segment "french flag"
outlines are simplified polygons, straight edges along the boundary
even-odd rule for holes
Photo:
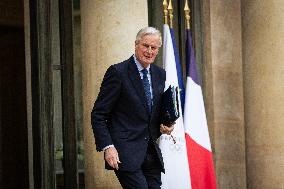
[[[172,140],[171,136],[164,134],[159,139],[159,144],[163,157],[164,164],[165,168],[165,174],[161,174],[162,184],[161,189],[190,189],[190,180],[189,169],[187,158],[186,144],[184,132],[183,118],[181,109],[181,103],[179,103],[180,107],[180,117],[176,121],[175,127],[172,134],[175,139],[176,143]],[[163,64],[166,71],[166,76],[165,89],[167,89],[170,85],[181,89],[181,85],[182,80],[179,78],[183,76],[182,75],[180,65],[175,61],[179,60],[177,52],[174,48],[175,45],[173,31],[171,31],[169,27],[166,23],[163,27]]]
[[[187,79],[185,96],[184,123],[185,135],[189,168],[190,172],[191,188],[194,189],[216,189],[216,182],[211,146],[209,136],[207,123],[202,92],[197,72],[194,51],[192,44],[191,32],[188,28],[186,31],[186,71]]]

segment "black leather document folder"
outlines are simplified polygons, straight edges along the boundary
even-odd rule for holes
[[[162,107],[161,116],[162,124],[169,126],[175,122],[180,116],[179,110],[178,89],[177,87],[169,86],[167,90],[165,91],[164,92],[162,96]]]

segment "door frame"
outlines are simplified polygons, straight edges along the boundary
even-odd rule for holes
[[[30,67],[31,79],[31,109],[28,113],[31,118],[32,141],[31,144],[33,163],[30,173],[33,177],[31,186],[35,188],[56,188],[54,152],[53,103],[53,93],[52,89],[53,77],[53,67],[52,62],[57,58],[52,48],[56,35],[59,35],[60,65],[61,72],[62,100],[62,110],[63,146],[64,188],[71,189],[78,189],[77,146],[77,134],[75,124],[75,105],[74,92],[73,49],[73,5],[72,0],[28,0],[29,22],[30,48],[30,65],[26,68]],[[59,15],[59,30],[53,22],[54,15]],[[51,3],[58,3],[58,9],[54,10]],[[58,29],[59,33],[51,33]],[[57,14],[53,14],[55,10]]]

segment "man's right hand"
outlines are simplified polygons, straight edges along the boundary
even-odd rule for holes
[[[105,159],[110,166],[115,169],[118,170],[119,168],[118,164],[121,163],[119,159],[118,153],[115,147],[112,147],[114,146],[108,148],[104,151],[104,155]]]

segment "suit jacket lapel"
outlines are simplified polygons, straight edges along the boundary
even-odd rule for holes
[[[128,75],[130,79],[132,82],[133,86],[135,89],[137,93],[140,98],[141,102],[143,105],[146,111],[147,112],[148,112],[147,109],[145,93],[144,94],[144,89],[142,81],[133,57],[132,56],[129,60],[128,73]]]
[[[158,90],[160,83],[160,77],[159,79],[157,72],[156,74],[156,70],[154,66],[152,66],[150,67],[151,77],[152,86],[153,96],[153,103],[152,112],[154,112],[156,107],[157,98],[158,94]]]

